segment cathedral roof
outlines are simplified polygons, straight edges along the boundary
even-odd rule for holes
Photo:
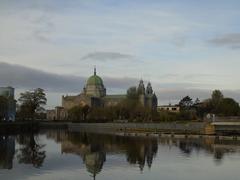
[[[100,78],[97,74],[96,76],[96,70],[94,67],[94,75],[90,76],[87,81],[87,85],[103,85],[103,80],[102,82],[101,76]]]
[[[102,85],[103,83],[102,79],[98,76],[96,75],[92,75],[94,76],[89,77],[87,81],[87,85]]]

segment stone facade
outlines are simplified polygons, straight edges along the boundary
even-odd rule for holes
[[[67,110],[62,107],[58,106],[56,107],[54,108],[56,109],[51,110],[47,110],[47,120],[67,120],[68,116]]]
[[[76,106],[81,106],[83,107],[87,105],[87,106],[92,107],[102,107],[115,106],[117,105],[125,99],[126,99],[127,95],[126,94],[116,95],[107,95],[105,86],[104,85],[103,80],[97,75],[96,70],[95,68],[94,70],[94,74],[88,78],[87,82],[82,91],[79,95],[73,96],[62,96],[62,108],[61,110],[63,115],[67,114],[67,111],[72,108]],[[151,84],[149,82],[148,84],[146,90],[144,85],[143,80],[141,80],[137,88],[137,89],[139,96],[139,103],[140,103],[145,107],[156,109],[157,105],[157,98],[155,94],[153,92]],[[50,110],[47,114],[49,120],[53,120],[54,118],[60,120],[66,119],[66,117],[63,118],[57,115],[58,110],[54,109],[56,110]]]
[[[139,96],[139,102],[145,107],[147,107],[151,109],[156,109],[157,107],[158,101],[156,96],[152,89],[151,83],[149,82],[146,89],[145,88],[143,81],[144,80],[140,80],[140,81],[139,85],[137,89]]]

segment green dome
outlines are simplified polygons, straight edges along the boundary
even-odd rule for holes
[[[87,81],[87,85],[103,85],[103,81],[102,80],[99,76],[95,75],[94,75],[90,77],[89,77]]]

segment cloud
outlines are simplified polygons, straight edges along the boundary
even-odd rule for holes
[[[18,65],[0,62],[0,86],[12,86],[16,88],[22,89],[35,88],[40,87],[52,92],[59,92],[80,93],[86,81],[87,77],[82,76],[62,75],[42,71]],[[121,78],[103,77],[104,83],[108,88],[122,89],[126,89],[130,86],[134,84],[135,85],[138,80],[134,78]]]
[[[38,70],[18,65],[0,62],[0,86],[11,86],[15,87],[17,91],[21,89],[30,89],[40,87],[45,89],[53,97],[48,97],[49,101],[48,103],[53,107],[60,104],[60,96],[67,93],[72,94],[77,94],[81,92],[83,87],[85,84],[88,77],[81,76],[63,75],[56,74]],[[178,103],[181,98],[187,95],[191,96],[194,99],[198,97],[202,100],[210,97],[212,90],[208,89],[202,89],[198,88],[198,84],[184,83],[179,82],[177,83],[170,83],[152,82],[153,88],[157,95],[158,96],[159,104]],[[107,89],[107,94],[118,93],[126,93],[127,88],[131,86],[136,86],[139,80],[138,78],[126,77],[119,78],[109,77],[102,77],[102,78]],[[235,99],[240,103],[240,90],[223,90],[224,95],[227,97],[231,97]],[[145,80],[145,85],[147,83]]]
[[[116,60],[133,59],[134,57],[134,56],[126,54],[119,53],[115,52],[92,52],[94,53],[90,53],[82,57],[81,60],[92,60],[101,61]]]
[[[231,48],[234,49],[240,48],[240,33],[232,33],[230,34],[226,34],[219,37],[214,38],[209,40],[209,42],[215,45],[220,46],[226,46]]]
[[[0,85],[3,86],[12,86],[18,88],[34,88],[39,87],[48,89],[54,91],[64,91],[72,89],[72,91],[76,91],[79,90],[79,86],[84,83],[85,79],[84,77],[80,77],[67,75],[62,75],[51,73],[46,72],[35,69],[29,68],[23,66],[5,63],[0,62]]]

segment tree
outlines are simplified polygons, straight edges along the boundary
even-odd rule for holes
[[[219,111],[222,115],[227,116],[236,116],[238,115],[240,110],[239,105],[234,99],[230,98],[223,98],[221,101],[220,105],[219,106]]]
[[[83,119],[84,120],[88,119],[87,118],[88,112],[89,114],[90,107],[87,105],[86,105],[82,107]]]
[[[90,107],[87,105],[83,106],[74,106],[73,108],[69,109],[68,113],[71,120],[78,121],[85,121],[89,112]]]
[[[219,106],[224,97],[221,91],[219,90],[214,90],[212,93],[211,103],[213,108],[213,113],[219,113]]]
[[[181,108],[182,109],[188,109],[193,106],[193,102],[191,98],[189,96],[185,96],[181,101],[180,99],[179,105]]]
[[[224,97],[221,91],[219,90],[214,90],[212,93],[212,101],[215,102],[220,102]]]
[[[194,100],[194,105],[198,105],[200,102],[199,98],[196,98],[195,102]]]
[[[215,90],[212,92],[212,96],[211,99],[204,100],[200,107],[202,112],[202,114],[210,113],[214,113],[218,115],[229,116],[235,116],[239,115],[240,109],[239,105],[234,99],[230,98],[224,98],[224,96],[220,90]]]
[[[138,99],[138,95],[137,88],[135,87],[130,87],[127,91],[127,99],[131,99],[134,100]]]
[[[43,106],[46,105],[47,99],[46,100],[46,95],[43,89],[39,88],[38,88],[31,91],[27,91],[23,93],[20,94],[20,98],[18,99],[21,104],[20,110],[22,111],[23,110],[26,115],[33,119],[36,112],[44,109]]]

